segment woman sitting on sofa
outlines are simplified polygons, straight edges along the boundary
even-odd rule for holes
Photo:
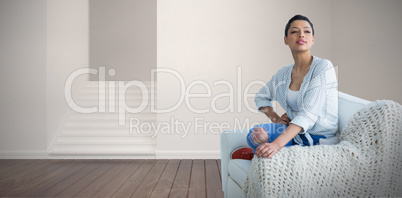
[[[306,146],[310,146],[318,144],[320,138],[329,138],[335,136],[338,124],[338,102],[336,73],[332,64],[329,60],[319,58],[310,54],[310,49],[314,43],[314,30],[313,25],[307,17],[300,15],[296,15],[289,20],[286,26],[284,40],[285,44],[289,46],[294,60],[294,64],[288,65],[280,69],[271,79],[256,95],[255,100],[258,110],[266,115],[273,123],[260,124],[252,128],[247,136],[247,141],[252,150],[247,151],[246,148],[238,149],[232,154],[232,158],[250,159],[255,155],[258,157],[270,158],[274,155],[283,147],[297,145]],[[280,117],[273,109],[271,101],[277,101],[287,112]]]

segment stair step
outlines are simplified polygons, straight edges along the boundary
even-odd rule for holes
[[[143,92],[140,90],[132,90],[128,89],[125,93],[125,97],[128,98],[132,97],[135,98],[141,97],[144,95],[142,94],[147,94],[150,99],[151,95],[153,93],[155,98],[157,95],[154,90],[148,90],[148,93],[144,92]],[[90,96],[98,96],[100,95],[105,97],[109,97],[109,92],[100,91],[97,89],[92,89],[88,90],[82,90],[78,92],[79,95]],[[116,89],[115,96],[117,99],[118,95],[117,90]]]
[[[60,145],[54,144],[49,153],[53,155],[154,155],[156,151],[156,145],[117,145],[119,144],[113,145]]]
[[[120,119],[125,119],[125,125],[119,125],[119,116],[116,114],[112,115],[90,114],[84,114],[80,115],[78,114],[77,114],[67,117],[64,123],[64,126],[80,126],[81,124],[85,126],[96,126],[101,125],[99,126],[129,127],[131,121],[133,125],[136,125],[144,123],[148,123],[152,124],[157,122],[157,118],[155,114],[151,115],[125,115],[125,117]]]
[[[87,116],[88,117],[76,118],[67,118],[65,122],[65,126],[78,125],[82,124],[87,125],[87,123],[98,124],[104,123],[105,126],[119,126],[118,123],[119,120],[118,117],[109,118],[105,117]],[[138,121],[142,123],[154,123],[157,121],[156,118],[150,119],[143,119],[135,117],[126,117],[125,119],[126,123],[131,121],[132,119],[133,124],[136,124],[137,122]]]
[[[132,137],[134,136],[128,137],[72,137],[64,136],[66,137],[60,136],[55,142],[56,145],[80,145],[87,144],[91,145],[95,144],[108,145],[112,145],[116,144],[121,145],[126,145],[124,144],[131,145],[135,144],[144,145],[156,145],[156,138],[153,139],[149,137]]]
[[[72,121],[66,121],[64,125],[65,128],[71,128],[69,127],[76,128],[80,128],[78,127],[85,128],[89,128],[87,127],[94,128],[98,128],[102,127],[107,128],[118,128],[122,127],[127,128],[130,126],[130,120],[127,120],[126,118],[126,125],[122,126],[120,126],[118,121],[117,119],[115,120],[105,120],[101,121],[97,120],[92,120]],[[155,126],[156,121],[141,121],[138,124],[136,120],[131,121],[134,122],[131,124],[136,126],[141,124],[142,123],[147,123],[152,124],[153,122]]]
[[[107,95],[100,95],[97,93],[80,93],[73,97],[73,100],[76,101],[84,101],[88,100],[93,101],[98,101],[100,96],[101,97],[103,96],[105,99],[105,101],[108,101],[110,97]],[[125,96],[125,100],[128,101],[132,100],[137,101],[141,101],[146,99],[145,96],[135,93],[137,94],[133,94],[127,95]],[[120,101],[118,96],[115,96],[114,100],[116,104],[119,100]],[[149,98],[147,100],[150,104],[151,98],[151,96],[150,95],[146,96]],[[154,98],[156,102],[156,94],[154,97]]]
[[[114,82],[112,81],[85,81],[82,87],[97,87],[99,86],[99,82],[104,82],[108,87],[109,82]],[[157,82],[154,81],[153,84],[153,86],[151,81],[140,81],[147,87],[155,86],[154,87],[158,86],[157,85]],[[128,84],[126,83],[130,81],[124,81],[125,84]],[[117,81],[114,81],[116,85],[117,83],[118,85]]]
[[[99,93],[106,94],[106,95],[110,92],[114,90],[114,92],[117,96],[120,90],[118,87],[115,87],[115,89],[107,87],[103,88],[99,89],[99,87],[81,87],[79,93]],[[156,93],[157,89],[156,87],[141,87],[143,88],[135,87],[130,87],[126,89],[122,88],[121,89],[126,95],[129,94],[137,94],[148,93],[148,94],[152,93]]]
[[[73,121],[82,120],[84,121],[93,120],[105,121],[110,120],[115,121],[113,120],[118,120],[119,116],[118,113],[96,113],[86,114],[74,112],[73,112],[69,115],[68,119]],[[153,113],[144,113],[136,114],[126,113],[125,117],[127,122],[131,118],[137,118],[141,120],[142,121],[152,121],[157,120],[157,115]]]
[[[150,108],[151,103],[146,101],[136,100],[127,100],[123,101],[113,101],[115,102],[113,106],[115,106],[115,109],[118,109],[119,105],[121,105],[125,104],[129,107],[136,108],[142,107],[146,107]],[[107,108],[110,106],[108,101],[105,101],[105,104],[101,105],[98,105],[99,103],[98,99],[93,99],[89,100],[74,100],[75,104],[76,104],[79,106],[91,107],[95,106],[97,107],[102,106]],[[154,106],[156,106],[155,104]],[[142,104],[143,103],[145,104]]]
[[[114,114],[118,115],[119,109],[118,105],[117,107],[116,105],[115,108],[114,112],[110,112],[109,113],[110,109],[108,105],[100,105],[102,106],[94,105],[88,105],[76,104],[79,106],[83,108],[86,108],[97,107],[97,112],[91,113],[86,113],[76,112],[75,110],[71,109],[72,113],[85,114],[89,114],[87,115],[94,114]],[[133,115],[150,114],[155,114],[155,112],[152,112],[151,106],[150,105],[146,106],[141,112],[141,108],[134,106],[127,105],[127,106],[132,109],[129,111],[133,111],[133,113],[129,112],[128,109],[124,112],[127,114]],[[100,112],[100,107],[103,107],[105,111],[106,112]],[[158,108],[156,107],[153,108],[156,109]],[[137,111],[138,111],[140,112],[136,112]],[[155,111],[157,110],[153,110]]]
[[[80,95],[73,97],[74,101],[98,101],[99,99],[98,94],[87,94],[84,96],[80,96]],[[125,97],[125,101],[135,101],[142,102],[144,99],[142,95],[138,95],[132,96],[130,94],[130,97]],[[120,101],[116,95],[114,101],[116,104]],[[151,99],[149,95],[147,100],[150,105],[150,103]],[[106,98],[106,102],[108,102],[109,101],[109,97],[107,95]],[[156,97],[155,98],[156,100]]]
[[[99,92],[97,91],[104,92],[109,92],[109,90],[115,90],[116,94],[120,89],[123,90],[125,90],[126,93],[131,92],[141,92],[141,90],[148,90],[148,92],[152,92],[157,90],[156,86],[153,87],[149,86],[140,86],[142,87],[136,86],[132,86],[127,88],[121,87],[123,88],[118,87],[117,83],[113,89],[113,87],[109,87],[107,83],[106,86],[102,88],[102,86],[99,90],[99,87],[94,85],[86,86],[88,85],[83,85],[80,90],[85,91],[94,91]]]
[[[108,111],[114,106],[115,112],[117,111],[118,111],[119,107],[123,107],[122,108],[126,107],[134,109],[131,111],[137,111],[136,109],[141,110],[141,109],[148,110],[149,113],[151,108],[151,107],[149,103],[141,104],[141,101],[127,101],[124,106],[119,106],[124,104],[124,103],[122,103],[116,104],[112,106],[107,103],[100,105],[99,106],[97,101],[75,101],[75,104],[79,106],[79,107],[86,108],[97,107],[97,109],[102,108],[103,108]],[[114,112],[110,112],[113,113],[115,113]]]
[[[146,136],[150,137],[154,135],[155,132],[153,130],[149,131],[139,132],[134,128],[132,129],[132,133],[130,133],[130,129],[128,127],[126,128],[104,128],[106,127],[96,128],[91,127],[85,128],[78,127],[76,128],[72,127],[64,128],[59,136],[73,136],[86,137],[84,136],[97,137],[103,136],[112,137],[117,137],[124,136],[122,137],[133,136]]]

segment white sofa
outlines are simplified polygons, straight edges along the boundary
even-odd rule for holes
[[[247,176],[251,163],[252,162],[248,160],[234,159],[235,160],[230,159],[230,153],[235,149],[239,147],[249,147],[246,141],[246,137],[250,129],[243,129],[241,130],[235,130],[225,131],[220,135],[221,157],[221,166],[222,182],[222,186],[224,193],[224,197],[228,198],[245,197],[242,190],[242,186]],[[359,98],[340,92],[338,92],[338,114],[338,130],[342,131],[346,125],[349,119],[359,110],[364,107],[372,101],[370,101]]]

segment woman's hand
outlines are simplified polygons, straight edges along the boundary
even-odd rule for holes
[[[281,122],[286,125],[289,125],[290,121],[291,121],[285,112],[280,118]]]
[[[290,121],[291,121],[285,112],[282,116],[275,119],[273,119],[273,122],[278,124],[282,124],[289,125]]]
[[[272,156],[278,152],[281,148],[275,141],[271,143],[264,143],[260,145],[256,148],[256,153],[254,154],[258,157],[263,157],[268,159],[273,157]]]

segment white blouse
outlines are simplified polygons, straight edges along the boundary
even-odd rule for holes
[[[297,106],[297,97],[300,91],[301,90],[297,91],[294,91],[289,88],[288,89],[287,102],[290,107],[292,111],[292,112],[294,116],[296,112],[300,110],[299,109]]]

